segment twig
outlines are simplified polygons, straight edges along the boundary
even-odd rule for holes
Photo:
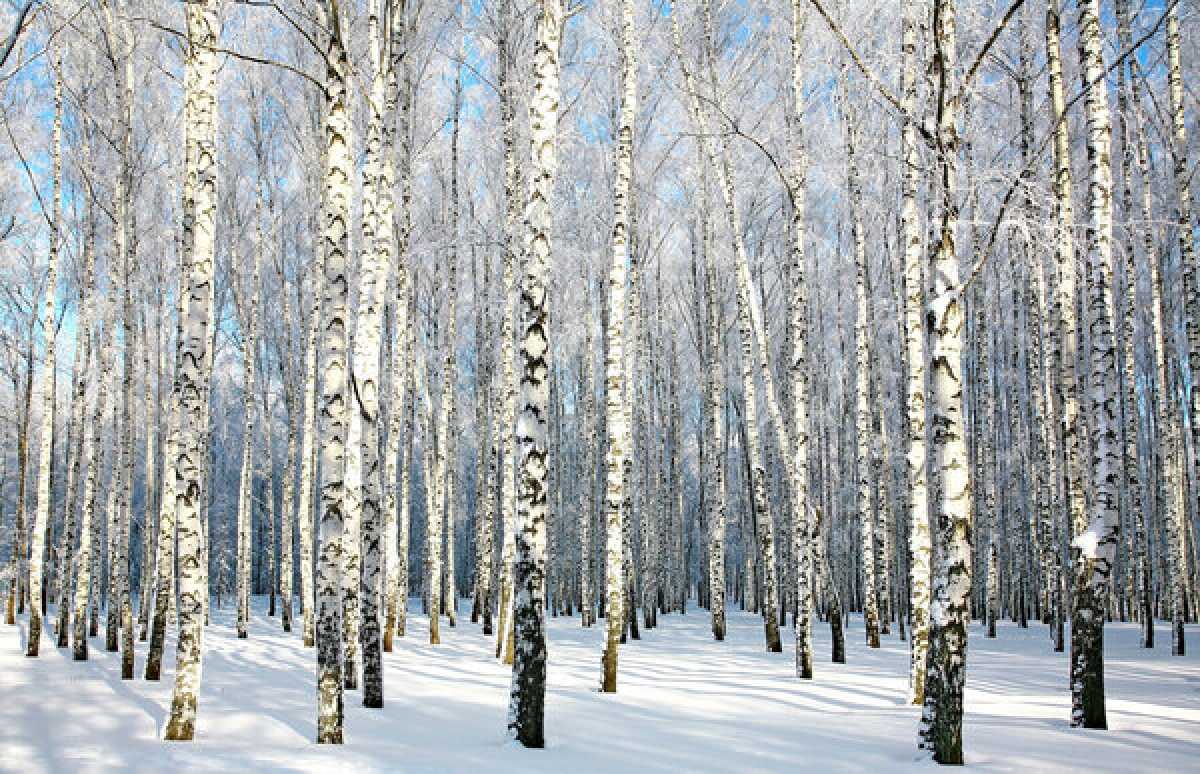
[[[262,58],[225,48],[189,41],[193,45],[197,45],[212,52],[227,55],[243,61],[266,66],[276,67],[292,73],[308,81],[319,88],[323,88],[322,82],[297,67],[281,62]],[[173,35],[187,42],[187,36],[183,33],[170,27],[163,25],[152,19],[141,17],[130,20],[132,21],[142,21],[159,30]]]
[[[1006,13],[977,54],[960,85],[959,96],[960,100],[978,72],[984,60],[999,37],[1017,11],[1023,4],[1025,0],[1015,0]]]
[[[1040,161],[1041,156],[1060,124],[1066,121],[1070,109],[1095,86],[1105,80],[1107,76],[1157,33],[1179,0],[1171,0],[1156,23],[1148,31],[1121,54],[1098,76],[1090,81],[1074,96],[1066,103],[1062,114],[1019,173],[1007,191],[991,227],[989,238],[983,254],[979,257],[967,278],[962,282],[962,291],[966,289],[981,272],[995,245],[1001,225],[1015,193],[1034,163]]]
[[[34,5],[37,0],[27,0],[24,6],[19,10],[17,18],[14,23],[13,28],[0,52],[0,68],[4,65],[11,54],[20,35],[23,30],[26,20]]]

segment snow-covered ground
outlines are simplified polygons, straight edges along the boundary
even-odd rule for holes
[[[173,641],[163,682],[120,681],[117,655],[103,652],[103,639],[93,641],[91,661],[77,664],[51,640],[38,660],[24,658],[25,620],[16,627],[0,625],[0,770],[27,772],[135,771],[182,772],[243,770],[338,771],[696,771],[896,770],[926,765],[914,749],[919,710],[905,705],[907,645],[893,635],[876,652],[866,648],[857,618],[847,632],[847,665],[830,665],[828,626],[818,626],[816,678],[808,683],[794,679],[791,641],[783,654],[765,654],[760,620],[751,614],[731,613],[727,642],[712,642],[705,611],[660,617],[660,627],[621,649],[619,693],[598,693],[602,627],[581,630],[578,619],[551,619],[546,750],[530,751],[508,744],[503,734],[510,672],[490,656],[494,644],[463,617],[457,630],[442,626],[443,645],[427,646],[427,623],[421,615],[410,616],[409,633],[386,658],[385,709],[364,710],[358,692],[346,693],[346,745],[334,748],[315,745],[314,651],[304,649],[297,634],[284,635],[258,601],[250,640],[236,640],[230,610],[217,611],[207,632],[197,740],[188,744],[160,741],[173,678]],[[1052,652],[1046,630],[1002,624],[998,640],[988,640],[971,628],[965,738],[968,765],[998,770],[1198,771],[1200,757],[1200,658],[1169,656],[1169,631],[1159,627],[1159,647],[1149,653],[1137,647],[1137,627],[1117,624],[1105,628],[1109,731],[1070,730],[1066,657]],[[1190,628],[1192,654],[1200,645],[1200,627]],[[138,643],[137,675],[142,673],[146,644]]]

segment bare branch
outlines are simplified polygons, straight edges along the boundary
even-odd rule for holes
[[[26,20],[37,0],[28,0],[25,4],[19,11],[12,30],[0,51],[0,68],[4,65],[11,54],[20,35],[23,30]]]
[[[319,88],[322,88],[322,83],[317,79],[296,67],[285,63],[258,57],[248,54],[220,47],[200,44],[206,49],[216,53],[227,55],[246,62],[283,69],[308,81]],[[183,33],[170,27],[160,24],[155,20],[142,17],[138,17],[130,20],[144,22],[157,29],[175,36],[183,40],[187,40],[187,36]]]
[[[981,67],[984,60],[1003,31],[1016,13],[1024,3],[1024,0],[1014,0],[1006,13],[977,54],[975,59],[964,77],[959,89],[959,98],[963,96]]]

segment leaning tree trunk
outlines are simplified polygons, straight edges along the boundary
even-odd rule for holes
[[[755,341],[756,319],[755,297],[736,199],[727,143],[722,140],[719,155],[708,142],[701,142],[709,166],[717,169],[728,223],[733,241],[736,260],[736,289],[741,350],[741,370],[750,474],[750,491],[760,560],[763,568],[764,602],[762,608],[767,650],[779,653],[783,649],[779,633],[777,596],[778,590],[774,543],[774,527],[767,503],[766,474],[760,446],[755,379]],[[699,129],[702,137],[708,135],[708,125],[694,80],[684,64],[680,35],[674,30],[676,53],[683,71],[694,125]],[[705,8],[706,52],[712,49],[711,13]],[[782,450],[792,448],[781,425],[775,423]],[[759,358],[758,371],[768,371],[765,358]],[[716,85],[716,74],[710,61],[710,80]],[[760,356],[766,350],[760,347]]]

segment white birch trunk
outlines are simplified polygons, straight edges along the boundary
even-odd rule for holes
[[[924,704],[926,664],[929,644],[930,574],[932,555],[926,466],[926,356],[923,312],[925,300],[921,229],[917,206],[919,162],[915,120],[906,116],[902,129],[901,146],[904,168],[902,180],[901,222],[904,263],[904,329],[907,370],[906,388],[907,462],[910,569],[911,647],[909,702],[917,707]],[[902,97],[909,116],[916,114],[917,84],[916,80],[918,32],[915,6],[910,4],[905,7],[902,36]]]
[[[1197,265],[1190,184],[1191,170],[1188,161],[1188,140],[1182,71],[1180,33],[1177,4],[1172,2],[1167,9],[1167,25],[1166,32],[1169,98],[1171,115],[1171,140],[1176,198],[1175,218],[1184,295],[1187,365],[1191,379],[1190,394],[1182,396],[1188,405],[1191,425],[1192,446],[1200,439],[1200,391],[1194,383],[1200,372],[1200,279],[1197,275]],[[1184,617],[1187,565],[1186,534],[1187,519],[1192,510],[1179,504],[1168,518],[1168,534],[1171,578],[1172,654],[1179,656],[1185,655]],[[1181,445],[1187,447],[1186,438]]]
[[[76,375],[71,435],[76,439],[78,452],[73,459],[63,540],[64,550],[59,570],[58,648],[68,647],[76,590],[75,578],[81,568],[79,556],[90,542],[90,536],[80,524],[76,533],[77,511],[87,500],[75,500],[80,476],[86,462],[88,472],[97,447],[89,434],[86,399],[88,376],[93,360],[93,319],[96,313],[95,284],[95,228],[94,205],[89,198],[86,208],[86,220],[83,249],[82,287],[80,291],[77,336],[76,364],[82,363],[83,367]],[[84,162],[90,168],[91,159],[88,129],[81,130]],[[103,379],[97,378],[97,392]],[[92,480],[93,496],[96,483]],[[86,654],[86,636],[83,647]]]
[[[931,595],[930,634],[925,701],[920,729],[920,745],[940,764],[962,764],[962,713],[971,582],[971,499],[963,405],[963,380],[962,361],[964,316],[956,243],[958,220],[957,157],[959,150],[958,124],[959,118],[955,6],[954,0],[936,0],[934,39],[934,66],[937,107],[936,148],[939,158],[940,210],[939,241],[930,270],[932,285],[926,313],[926,329],[931,368],[929,395],[933,426],[929,460],[935,484],[931,499],[932,517],[938,537]]]
[[[855,268],[855,392],[856,506],[860,531],[860,545],[863,576],[863,617],[867,645],[872,648],[880,647],[880,631],[876,568],[875,513],[871,500],[871,482],[874,474],[869,438],[871,434],[871,386],[872,380],[870,334],[871,325],[865,235],[862,220],[862,194],[857,163],[858,127],[852,108],[845,103],[847,178]]]
[[[813,611],[812,567],[810,550],[809,481],[809,428],[808,301],[806,239],[808,157],[803,137],[804,90],[805,80],[803,61],[805,20],[805,5],[799,0],[792,0],[792,136],[789,190],[792,205],[789,328],[791,351],[789,374],[792,406],[791,419],[793,438],[793,519],[792,549],[794,556],[796,606],[795,611],[796,675],[804,680],[813,676],[811,618]]]
[[[1120,448],[1115,411],[1119,399],[1111,298],[1112,220],[1111,122],[1105,88],[1088,88],[1085,100],[1089,170],[1087,244],[1088,289],[1086,305],[1090,347],[1088,388],[1090,421],[1092,494],[1089,503],[1091,512],[1086,521],[1077,522],[1072,547],[1076,575],[1072,613],[1072,726],[1106,728],[1103,676],[1103,631],[1105,604],[1116,553],[1119,524]],[[1081,0],[1079,7],[1079,48],[1083,85],[1102,80],[1104,73],[1099,0]]]
[[[144,379],[144,410],[146,433],[143,492],[143,526],[142,533],[143,547],[142,580],[139,596],[138,635],[139,640],[146,641],[149,635],[150,615],[156,580],[155,574],[156,538],[156,512],[154,500],[156,490],[157,446],[157,436],[160,419],[156,397],[158,387],[152,387],[150,363],[150,332],[143,313],[141,321],[142,336],[142,359]]]
[[[314,501],[316,493],[316,445],[319,377],[318,366],[319,333],[321,329],[322,306],[321,301],[324,291],[324,258],[319,255],[314,261],[311,292],[313,298],[305,358],[305,381],[303,407],[304,426],[301,447],[300,493],[297,513],[299,537],[302,625],[304,647],[313,647],[315,643],[315,596],[313,572],[314,544]]]
[[[295,492],[295,474],[298,461],[297,426],[303,416],[295,372],[292,365],[295,354],[291,330],[289,326],[284,355],[289,361],[284,367],[283,386],[287,419],[287,446],[282,491],[280,522],[280,571],[281,625],[284,632],[292,632],[294,605],[294,553],[293,549]],[[291,314],[291,292],[285,277],[280,272],[280,291],[283,296],[283,323],[290,326]]]
[[[33,528],[29,566],[30,610],[28,637],[26,643],[26,657],[39,656],[40,639],[43,626],[43,561],[50,515],[52,491],[51,483],[55,411],[55,377],[56,363],[55,348],[58,257],[61,226],[62,112],[62,79],[57,74],[54,80],[54,109],[52,151],[52,214],[42,316],[44,339],[43,373],[39,386],[39,396],[42,408],[38,469],[36,513]]]
[[[187,53],[185,85],[186,113],[189,117],[187,158],[191,200],[183,206],[183,240],[190,248],[190,261],[186,263],[187,288],[177,366],[179,377],[178,401],[180,422],[179,447],[168,475],[173,476],[179,548],[180,576],[179,625],[177,667],[171,712],[165,735],[167,740],[191,740],[194,735],[201,674],[201,642],[206,594],[200,493],[205,469],[203,438],[206,399],[211,372],[207,370],[215,246],[215,223],[217,204],[216,132],[216,81],[219,62],[214,48],[220,35],[219,4],[214,0],[189,4],[186,9],[187,26],[191,45]]]
[[[385,172],[387,149],[384,114],[391,58],[388,54],[390,31],[383,27],[380,18],[389,19],[392,12],[390,0],[383,3],[376,0],[370,6],[368,43],[371,51],[373,73],[369,98],[370,114],[366,147],[367,161],[363,193],[363,251],[359,269],[360,281],[359,315],[355,333],[354,369],[355,391],[362,424],[361,463],[362,467],[361,524],[363,563],[361,582],[361,622],[364,707],[383,707],[383,679],[381,625],[379,604],[383,589],[384,559],[382,512],[382,485],[379,454],[379,397],[381,374],[381,337],[387,276],[392,264],[391,250],[393,243],[390,181]]]
[[[404,80],[400,95],[401,201],[398,216],[401,224],[394,255],[396,331],[391,367],[392,389],[389,423],[387,471],[387,511],[394,526],[396,538],[388,537],[388,551],[394,550],[394,564],[389,566],[388,579],[387,624],[383,649],[390,650],[392,635],[404,636],[406,626],[408,593],[409,492],[411,448],[413,435],[412,417],[413,405],[412,328],[410,310],[412,298],[408,265],[408,245],[412,219],[412,95],[410,60],[405,54],[409,30],[404,9],[397,8],[392,18],[391,81],[397,80],[397,69],[403,66]],[[386,150],[384,169],[385,188],[391,190],[393,155],[390,145]]]
[[[547,287],[550,279],[551,237],[554,222],[553,197],[557,160],[557,138],[560,95],[559,52],[565,12],[559,0],[541,0],[533,56],[533,81],[529,112],[532,170],[525,216],[528,226],[523,280],[521,286],[522,318],[521,353],[522,357],[521,392],[516,438],[520,448],[518,518],[513,574],[514,663],[508,714],[508,735],[527,748],[544,748],[544,706],[546,687],[546,636],[545,632],[547,493],[548,450],[547,438],[549,359]]]
[[[256,412],[257,342],[259,319],[259,302],[260,270],[263,248],[259,230],[260,243],[256,245],[251,281],[250,304],[244,319],[248,325],[243,332],[243,394],[244,432],[237,519],[237,638],[247,638],[250,613],[251,532],[253,517],[254,446],[256,429],[255,416]]]
[[[360,665],[360,590],[362,570],[361,535],[363,480],[362,456],[363,438],[363,416],[357,389],[357,379],[353,369],[355,344],[348,343],[347,357],[350,366],[346,390],[347,432],[345,442],[345,466],[344,481],[345,503],[341,553],[343,578],[341,584],[343,638],[343,672],[345,689],[357,691]]]
[[[624,399],[626,346],[625,337],[626,290],[628,282],[630,211],[629,202],[633,171],[633,126],[637,110],[637,64],[634,5],[632,0],[622,0],[620,19],[621,101],[614,151],[614,211],[610,247],[611,258],[608,279],[608,328],[606,332],[605,409],[607,439],[605,469],[605,592],[606,632],[603,658],[602,692],[615,692],[617,684],[618,647],[627,613],[623,612],[626,599],[622,515],[625,499],[625,473],[631,442]]]
[[[104,337],[102,327],[98,324],[94,337],[99,348],[97,390],[93,412],[85,444],[85,453],[88,463],[83,492],[79,550],[76,561],[73,621],[73,659],[79,661],[88,659],[88,608],[93,589],[99,585],[99,574],[95,572],[98,540],[100,530],[96,512],[99,483],[105,446],[101,443],[107,409],[112,352],[111,337]]]
[[[325,255],[323,295],[321,307],[321,369],[320,475],[321,507],[316,609],[318,743],[341,744],[343,740],[343,621],[344,529],[347,512],[347,431],[353,410],[348,392],[348,280],[349,236],[354,169],[351,145],[348,84],[350,73],[339,4],[330,1],[324,15],[331,32],[324,55],[326,69],[324,85],[325,129],[324,212],[322,238]]]

